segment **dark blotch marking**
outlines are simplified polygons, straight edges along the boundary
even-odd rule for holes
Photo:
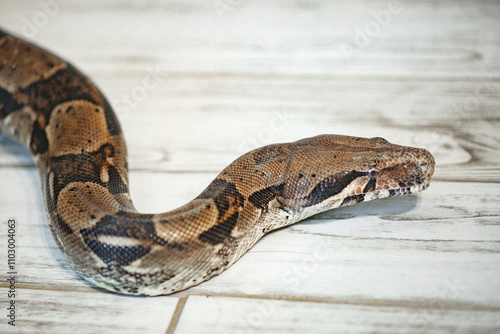
[[[85,76],[72,66],[68,64],[67,68],[59,70],[53,75],[46,79],[37,81],[19,91],[26,96],[30,106],[36,111],[41,113],[48,120],[53,109],[58,105],[62,103],[74,100],[83,100],[88,101],[104,108],[108,131],[113,135],[121,133],[120,126],[114,113],[109,103],[93,84]]]
[[[369,182],[367,184],[363,190],[363,193],[366,193],[370,191],[374,191],[376,186],[376,178],[370,178]]]
[[[158,244],[181,249],[183,248],[179,245],[172,245],[161,239],[156,235],[152,219],[153,215],[140,215],[141,219],[134,220],[134,216],[139,217],[139,214],[124,212],[120,212],[115,215],[106,215],[92,228],[79,230],[84,238],[85,242],[106,264],[110,265],[125,266],[144,256],[150,251],[150,247],[144,246],[133,246],[121,247],[102,243],[98,240],[99,236],[112,236],[130,238],[138,240],[149,240]],[[119,222],[118,218],[124,216],[131,219]]]
[[[203,241],[211,244],[216,245],[223,242],[226,238],[230,237],[231,232],[237,222],[239,212],[236,212],[228,218],[223,222],[219,224],[214,226],[200,235],[199,239]]]
[[[351,172],[339,174],[332,175],[324,179],[319,183],[315,186],[311,193],[308,196],[301,198],[306,202],[302,205],[306,207],[314,205],[320,203],[328,198],[333,196],[339,193],[354,180],[359,177],[365,176],[367,172],[351,171]]]
[[[49,143],[46,134],[45,130],[41,127],[38,121],[33,122],[33,127],[31,135],[30,145],[30,149],[31,151],[34,155],[46,153],[48,150]]]
[[[121,247],[105,244],[93,239],[85,238],[85,241],[95,254],[108,265],[125,266],[144,256],[150,251],[149,247],[140,246],[132,247]]]
[[[396,191],[395,189],[390,189],[389,192],[389,197],[391,197],[395,196],[397,192]]]
[[[101,168],[106,162],[108,157],[114,157],[114,147],[110,144],[105,144],[95,152],[85,152],[81,154],[70,154],[58,157],[54,157],[50,160],[51,166],[54,176],[54,194],[56,203],[61,190],[71,182],[93,182],[109,189],[112,194],[122,193],[127,193],[128,189],[123,180],[114,166],[108,166],[109,180],[107,183],[101,182]]]
[[[85,230],[87,234],[97,237],[103,235],[130,238],[140,240],[148,240],[157,244],[171,248],[176,248],[182,250],[183,246],[179,244],[169,243],[156,235],[153,219],[154,214],[144,214],[120,211],[114,215],[105,215],[94,227]],[[126,219],[119,219],[122,217]]]
[[[18,102],[8,91],[1,88],[0,89],[0,119],[6,117],[11,113],[18,110],[22,109],[24,105]]]
[[[228,210],[230,205],[235,205],[241,207],[244,205],[244,198],[238,191],[234,184],[224,180],[220,179],[216,179],[195,199],[210,199],[214,200],[219,212],[218,218],[221,219]]]
[[[99,258],[109,265],[125,266],[131,263],[149,253],[150,249],[149,247],[140,246],[130,247],[122,247],[105,244],[97,240],[98,236],[104,234],[101,228],[99,224],[92,228],[79,230],[83,237],[85,242]]]
[[[107,215],[101,218],[101,219],[93,228],[82,230],[86,233],[97,237],[102,235],[113,236],[126,237],[141,240],[150,240],[155,234],[154,224],[151,220],[153,215],[141,215],[142,219],[135,221],[131,220],[127,221],[118,221],[117,217],[130,216],[130,213],[126,212],[121,212],[115,215]]]
[[[5,37],[9,35],[4,31],[0,29],[0,39],[4,38]]]
[[[268,208],[268,203],[273,199],[277,197],[282,197],[282,192],[285,184],[278,184],[280,185],[275,185],[258,191],[254,193],[249,197],[249,201],[259,208],[264,210]]]

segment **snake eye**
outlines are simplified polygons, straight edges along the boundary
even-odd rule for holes
[[[375,178],[378,172],[378,171],[374,169],[370,169],[369,171],[368,169],[367,176],[370,178]]]

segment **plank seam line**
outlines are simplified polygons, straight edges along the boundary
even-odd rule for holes
[[[169,325],[167,329],[166,334],[172,334],[174,333],[178,323],[183,310],[189,296],[184,296],[179,298],[178,302],[175,309],[170,321]]]
[[[406,300],[396,301],[398,300],[372,300],[366,299],[362,300],[333,298],[320,298],[308,297],[286,296],[277,296],[253,294],[223,293],[212,293],[208,294],[204,293],[200,294],[191,292],[188,296],[195,297],[206,296],[214,298],[218,297],[227,298],[255,299],[260,300],[267,300],[291,302],[318,303],[342,305],[365,306],[392,307],[397,307],[411,309],[445,310],[479,311],[498,312],[500,311],[500,307],[493,305],[478,305],[474,304],[446,303],[443,305],[436,306],[429,302],[414,302]]]
[[[176,326],[188,297],[192,296],[201,297],[199,296],[212,297],[254,299],[273,300],[280,301],[337,304],[365,306],[397,307],[413,309],[426,309],[430,310],[435,309],[448,310],[500,312],[500,307],[496,305],[490,305],[467,303],[447,303],[438,307],[432,305],[432,303],[423,301],[419,302],[408,300],[360,300],[345,298],[321,298],[293,296],[278,296],[254,294],[224,293],[208,293],[190,292],[182,291],[172,295],[163,297],[179,298],[179,300],[166,333],[171,334],[176,327],[170,328],[175,324]],[[19,288],[24,289],[66,292],[97,293],[102,293],[100,288],[67,286],[44,286],[28,284],[20,284]],[[8,288],[8,283],[0,283],[0,288]]]

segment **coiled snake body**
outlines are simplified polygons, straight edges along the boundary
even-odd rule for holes
[[[269,145],[252,151],[240,157],[222,171],[199,196],[180,208],[161,214],[141,214],[136,211],[129,196],[126,147],[118,121],[106,99],[89,80],[71,65],[50,53],[0,30],[0,130],[26,146],[31,153],[39,170],[51,231],[58,245],[76,271],[87,280],[108,290],[125,294],[150,295],[169,294],[200,283],[218,274],[235,262],[267,232],[296,222],[319,212],[368,200],[412,193],[427,188],[434,169],[434,160],[430,153],[423,149],[394,145],[381,138],[362,138],[332,135],[324,135],[284,144]]]

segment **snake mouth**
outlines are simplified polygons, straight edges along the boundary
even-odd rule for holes
[[[371,195],[371,199],[399,196],[415,193],[427,189],[430,185],[431,178],[434,172],[435,161],[432,155],[426,149],[416,149],[410,162],[404,162],[389,168],[382,170],[377,178],[376,185]]]
[[[428,188],[434,171],[435,162],[433,157],[426,149],[411,149],[408,156],[399,156],[399,163],[379,169],[375,168],[369,169],[353,180],[346,186],[338,198],[342,199],[340,206],[347,206],[366,201],[390,197],[407,195],[422,191]],[[338,204],[332,201],[333,206]]]
[[[422,191],[428,188],[431,183],[427,181],[419,180],[418,181],[405,183],[400,183],[398,188],[389,189],[385,189],[374,191],[373,196],[372,194],[372,199],[407,195]]]

